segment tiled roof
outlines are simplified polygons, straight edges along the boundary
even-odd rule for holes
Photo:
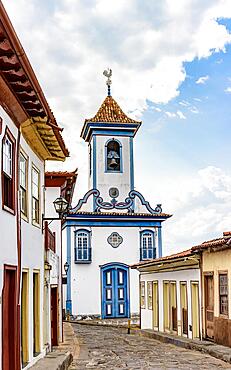
[[[154,259],[151,259],[146,261],[142,261],[136,264],[130,266],[133,267],[133,268],[137,266],[137,267],[142,265],[143,266],[154,263],[158,262],[162,262],[177,258],[184,257],[186,257],[193,254],[191,249],[190,249],[180,252],[167,256],[162,257]]]
[[[71,172],[66,171],[62,172],[64,171],[52,171],[48,172],[50,171],[45,172],[45,176],[52,177],[50,176],[61,177],[69,177],[76,176],[77,174],[77,168],[76,170]]]
[[[119,212],[94,212],[80,211],[76,211],[78,212],[74,213],[73,214],[78,215],[91,215],[100,216],[104,215],[111,216],[118,216],[137,217],[159,217],[164,217],[168,218],[172,216],[172,215],[164,213],[153,214],[147,213],[133,213],[123,212],[125,213]],[[73,213],[70,212],[70,215]]]
[[[224,232],[222,238],[219,238],[203,242],[202,244],[192,247],[192,251],[199,251],[205,249],[214,247],[227,246],[231,245],[231,232]]]
[[[142,123],[140,122],[128,117],[122,110],[118,104],[111,96],[107,96],[99,109],[97,113],[93,118],[85,120],[85,123],[90,122],[102,122],[109,123],[107,122],[122,123]]]

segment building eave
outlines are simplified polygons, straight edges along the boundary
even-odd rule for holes
[[[135,136],[138,130],[141,125],[141,123],[122,123],[114,122],[116,123],[111,122],[107,123],[108,122],[96,122],[86,121],[84,125],[81,132],[81,138],[88,142],[90,141],[91,135],[93,130],[98,130],[100,135],[100,132],[107,131],[118,131],[124,132],[126,131],[131,133],[133,137]]]
[[[62,137],[60,133],[61,129],[58,125],[45,97],[25,52],[17,36],[15,31],[1,1],[0,4],[0,69],[1,79],[3,80],[9,91],[8,96],[2,99],[3,107],[13,120],[16,125],[19,126],[26,122],[29,119],[37,119],[46,121],[47,127],[51,129],[54,137],[62,153],[49,153],[50,149],[48,145],[47,150],[48,152],[45,156],[46,159],[64,160],[69,154]],[[15,102],[9,98],[10,94],[14,96]],[[30,146],[30,140],[28,139],[28,135],[25,135],[28,142]],[[44,141],[44,145],[46,148],[46,144]],[[40,151],[37,155],[41,155]]]

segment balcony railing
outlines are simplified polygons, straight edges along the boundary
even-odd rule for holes
[[[47,220],[45,223],[44,236],[45,234],[45,249],[48,250],[50,249],[51,250],[55,253],[56,251],[56,243],[55,232],[53,232],[49,229]]]

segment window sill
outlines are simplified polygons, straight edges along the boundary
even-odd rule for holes
[[[21,219],[28,223],[29,223],[29,221],[28,216],[21,212]]]
[[[123,171],[107,170],[105,170],[105,173],[118,173],[116,174],[120,173],[123,173]]]
[[[41,227],[41,225],[37,223],[32,221],[32,225],[40,229]]]
[[[75,260],[75,264],[89,264],[93,262],[90,260]]]
[[[223,314],[219,314],[219,318],[228,319],[229,319],[229,315],[227,314],[228,315]]]
[[[2,208],[4,208],[2,209],[9,213],[13,215],[15,215],[15,209],[12,209],[8,207],[5,205],[4,204]]]

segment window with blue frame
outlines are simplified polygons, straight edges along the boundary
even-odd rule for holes
[[[90,231],[81,229],[82,230],[79,230],[75,231],[75,263],[90,263],[91,261],[91,248]]]
[[[118,140],[112,139],[107,142],[105,147],[106,151],[105,150],[106,160],[106,172],[122,172],[122,146],[120,142]]]
[[[154,232],[151,230],[145,230],[140,233],[140,260],[152,259],[156,258],[156,249],[155,245]]]

